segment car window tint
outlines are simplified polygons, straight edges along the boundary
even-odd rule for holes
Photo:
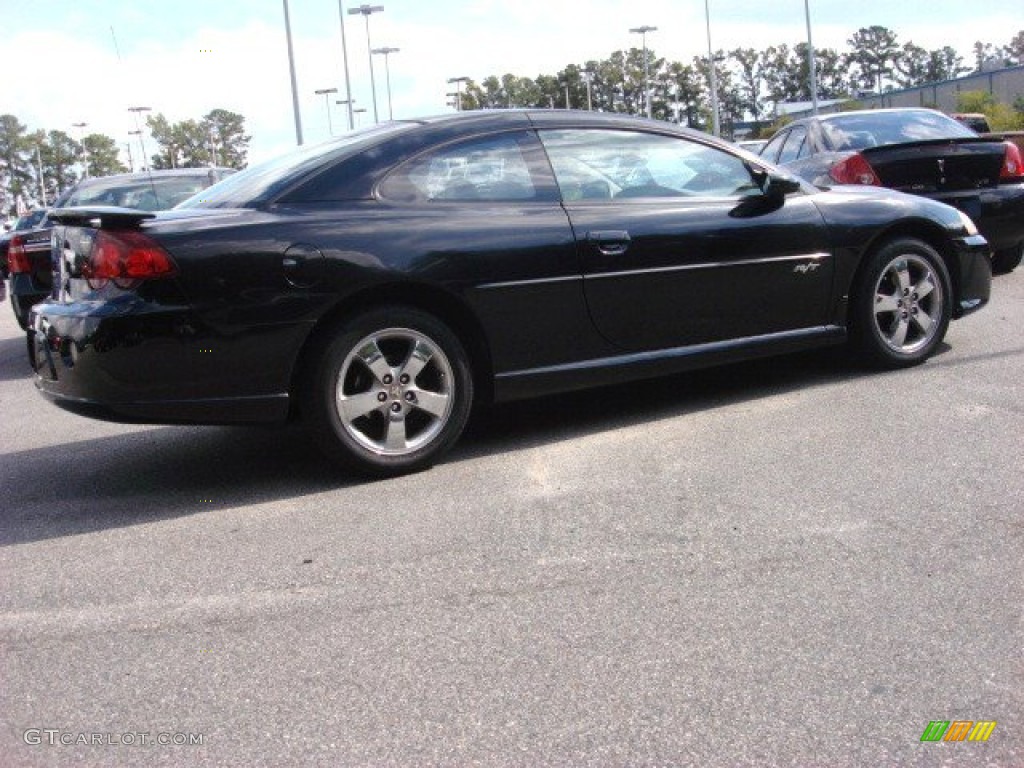
[[[743,160],[718,148],[680,137],[634,131],[601,129],[543,130],[540,135],[555,173],[563,201],[633,198],[654,198],[700,196],[740,196],[755,189],[751,175]]]
[[[972,137],[977,135],[965,126],[941,113],[925,110],[900,110],[891,112],[881,111],[834,116],[822,121],[822,129],[830,146],[836,150],[857,150],[877,146],[935,139]]]
[[[524,152],[523,141],[527,136],[522,131],[483,137],[447,146],[413,159],[391,174],[380,186],[380,194],[387,199],[407,202],[532,200],[537,198],[537,193]]]
[[[797,126],[790,131],[788,136],[777,161],[780,164],[792,161],[798,158],[805,143],[807,131],[805,127],[801,126]]]
[[[784,131],[777,134],[772,138],[761,152],[761,156],[772,162],[777,162],[779,152],[783,144],[788,137],[790,131]]]

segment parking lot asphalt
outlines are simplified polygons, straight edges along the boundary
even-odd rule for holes
[[[396,480],[369,483],[347,478],[325,462],[298,430],[114,425],[67,415],[36,395],[8,304],[0,308],[0,766],[299,765],[1012,766],[1024,764],[1024,625],[1022,621],[1024,472],[1024,269],[994,280],[991,306],[952,325],[941,353],[920,368],[870,374],[833,352],[801,355],[485,410],[451,456],[432,470]],[[987,742],[921,742],[931,721],[997,721]]]

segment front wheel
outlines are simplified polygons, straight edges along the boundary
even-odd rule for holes
[[[361,474],[380,477],[398,475],[428,467],[453,445],[465,427],[473,400],[473,384],[468,358],[459,340],[445,325],[432,316],[415,309],[395,306],[379,308],[352,318],[322,347],[308,380],[303,407],[304,420],[315,440],[334,460]]]
[[[888,243],[873,253],[859,279],[854,297],[853,340],[870,363],[883,368],[902,368],[925,361],[943,340],[951,316],[952,306],[951,282],[945,264],[937,252],[925,242],[911,238],[902,238]]]

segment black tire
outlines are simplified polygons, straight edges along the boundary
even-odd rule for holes
[[[365,476],[388,477],[425,469],[437,461],[457,440],[467,423],[473,399],[473,381],[467,354],[454,332],[433,316],[411,307],[385,306],[350,318],[316,350],[303,390],[302,419],[314,439],[329,457],[348,469]]]
[[[869,256],[854,289],[852,312],[852,341],[867,362],[875,367],[895,369],[913,366],[926,360],[943,340],[951,317],[953,299],[950,278],[943,260],[929,244],[913,238],[900,238],[886,243]]]
[[[992,258],[992,270],[994,274],[1006,274],[1013,271],[1021,262],[1024,255],[1024,243],[1019,243],[1012,247],[995,251]]]

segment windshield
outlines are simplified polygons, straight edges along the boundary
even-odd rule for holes
[[[879,146],[939,139],[977,137],[973,131],[943,114],[927,110],[906,110],[891,112],[874,112],[839,115],[822,121],[822,130],[830,147],[835,150],[856,150]]]
[[[290,153],[253,166],[180,203],[177,208],[225,208],[250,206],[272,197],[289,186],[294,179],[320,166],[369,146],[389,135],[411,129],[414,123],[386,123],[356,130],[341,137],[317,144],[302,147]]]

